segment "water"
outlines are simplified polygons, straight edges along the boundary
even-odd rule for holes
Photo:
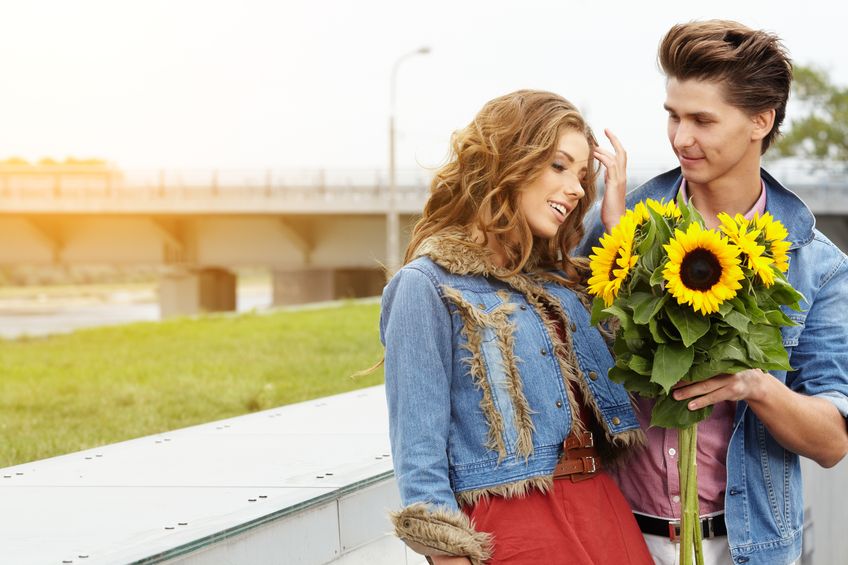
[[[12,339],[24,336],[36,337],[71,332],[77,329],[101,326],[116,325],[142,321],[157,321],[161,319],[159,307],[152,292],[140,292],[116,291],[101,301],[68,298],[54,299],[42,296],[24,299],[4,299],[0,304],[0,338]],[[237,312],[269,309],[272,304],[272,292],[270,285],[239,287],[237,294]]]

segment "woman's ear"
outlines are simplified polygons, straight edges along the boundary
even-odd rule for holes
[[[772,130],[776,113],[773,108],[756,114],[751,117],[754,127],[752,134],[752,141],[756,141],[764,139]]]

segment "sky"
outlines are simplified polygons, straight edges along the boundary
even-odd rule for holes
[[[451,132],[467,124],[487,100],[522,87],[554,90],[577,104],[597,132],[610,127],[626,145],[632,170],[657,170],[675,164],[665,136],[664,80],[656,65],[656,46],[672,24],[695,19],[724,18],[773,31],[783,38],[795,62],[823,66],[838,84],[848,84],[848,58],[837,40],[844,35],[848,8],[843,0],[810,0],[806,2],[715,0],[709,2],[538,0],[518,2],[438,0],[423,2],[362,0],[286,1],[144,0],[0,0],[0,157],[103,158],[127,170],[175,169],[180,170],[375,170],[387,167],[390,73],[396,59],[425,45],[432,52],[405,59],[397,74],[398,168],[434,168],[445,161]]]

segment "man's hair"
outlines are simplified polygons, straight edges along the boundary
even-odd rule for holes
[[[773,128],[762,141],[763,154],[780,132],[779,128],[784,119],[792,78],[792,64],[787,51],[777,36],[765,31],[751,29],[734,21],[720,20],[711,20],[674,25],[661,41],[658,53],[659,64],[667,77],[681,80],[694,79],[721,83],[726,102],[751,115],[772,109],[776,110]]]

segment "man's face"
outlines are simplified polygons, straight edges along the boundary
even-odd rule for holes
[[[726,102],[720,85],[715,82],[690,79],[681,81],[670,77],[667,82],[665,108],[668,113],[668,135],[673,149],[679,160],[684,177],[691,183],[706,184],[733,178],[753,169],[758,170],[761,145],[761,137],[752,118],[740,109]]]

